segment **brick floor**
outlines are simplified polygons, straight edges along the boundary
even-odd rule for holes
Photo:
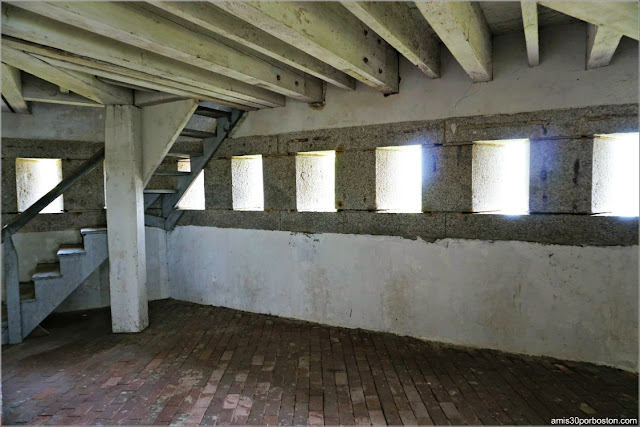
[[[7,424],[160,425],[316,425],[547,424],[558,417],[638,418],[638,376],[614,369],[547,358],[521,356],[487,350],[461,348],[386,334],[339,328],[170,300],[150,302],[151,326],[139,334],[110,334],[108,309],[54,316],[45,321],[51,336],[30,338],[22,344],[2,348],[3,423]]]

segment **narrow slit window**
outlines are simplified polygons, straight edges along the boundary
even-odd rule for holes
[[[335,151],[318,151],[314,152],[306,152],[298,153],[296,157],[296,202],[298,211],[335,212]]]
[[[592,195],[592,212],[620,216],[639,216],[639,148],[640,144],[639,133],[616,133],[618,134],[596,135],[594,139],[593,166]]]
[[[23,212],[42,197],[59,184],[62,180],[62,172],[61,159],[16,158],[16,182],[18,211]],[[40,213],[60,213],[64,211],[63,200],[63,196],[61,195],[44,208]]]
[[[261,155],[249,155],[245,156],[238,156],[232,157],[231,163],[232,177],[232,205],[234,210],[259,211],[264,210],[263,173],[263,164]]]
[[[512,140],[482,141],[475,142],[473,147],[472,184],[473,210],[477,212],[490,212],[507,215],[523,215],[528,213],[529,207],[529,173],[530,167],[529,156],[529,139],[514,139]]]
[[[202,170],[185,193],[178,203],[177,208],[183,210],[205,210],[204,172],[204,170]],[[185,160],[179,160],[177,163],[177,168],[179,172],[190,172],[191,168],[190,159]]]
[[[409,146],[380,147],[376,149],[376,207],[379,212],[412,213],[418,213],[422,211],[422,145],[412,145]]]

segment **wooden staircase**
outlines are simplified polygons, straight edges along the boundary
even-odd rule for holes
[[[106,228],[85,228],[80,231],[83,239],[83,244],[61,245],[57,252],[58,262],[38,264],[30,282],[20,282],[20,332],[23,339],[27,336],[101,265],[107,260],[108,256]],[[3,302],[2,344],[8,343],[8,316],[6,306]]]
[[[64,180],[11,223],[3,228],[4,266],[7,279],[7,293],[3,299],[2,314],[2,343],[19,343],[25,338],[102,264],[108,259],[107,228],[86,228],[81,230],[83,244],[61,245],[57,252],[58,263],[38,264],[30,282],[19,284],[17,254],[10,237],[53,200],[69,188],[104,158],[104,148],[81,166],[75,175]],[[206,102],[200,102],[186,124],[180,131],[179,136],[193,145],[194,141],[202,148],[196,151],[169,149],[165,157],[171,159],[190,159],[190,171],[168,170],[157,166],[144,192],[144,207],[146,212],[154,206],[159,215],[145,214],[145,225],[171,230],[184,212],[176,208],[180,200],[224,140],[241,119],[243,111]],[[158,187],[156,179],[162,180],[168,178],[177,181],[175,186]]]

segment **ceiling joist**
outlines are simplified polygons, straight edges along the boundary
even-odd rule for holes
[[[276,63],[269,63],[257,57],[246,54],[203,34],[192,31],[158,15],[154,15],[132,3],[117,2],[16,2],[13,5],[69,25],[189,64],[254,85],[258,85],[275,92],[307,102],[318,102],[322,100],[322,85],[320,79],[301,73],[296,73]]]
[[[638,14],[639,12],[639,5],[637,1],[539,1],[538,3],[549,8],[584,21],[607,29],[639,41],[640,35]]]
[[[588,24],[587,41],[587,54],[586,69],[590,69],[597,68],[609,65],[622,36],[620,33],[610,30],[605,27],[598,27],[592,24]]]
[[[251,24],[260,28],[275,37],[315,57],[365,83],[380,90],[384,93],[398,93],[398,52],[378,36],[353,15],[346,12],[343,6],[338,3],[328,2],[250,2],[214,1],[215,5]]]
[[[465,2],[431,1],[429,2],[415,2],[417,7],[445,45],[474,82],[484,82],[492,80],[492,60],[491,56],[492,48],[490,32],[482,11],[476,2]]]
[[[84,97],[71,92],[62,92],[59,86],[26,73],[23,76],[22,88],[25,100],[35,102],[39,102],[59,104],[82,106],[103,108],[104,105],[96,102]]]
[[[133,78],[146,80],[188,91],[185,86],[192,88],[192,92],[205,94],[210,97],[256,108],[285,106],[285,97],[260,87],[255,86],[132,46],[67,25],[9,5],[5,3],[2,7],[2,33],[15,39],[9,40],[3,37],[3,44],[22,50],[86,66],[91,66],[106,71],[118,73]]]
[[[102,104],[111,105],[132,104],[133,98],[131,90],[121,88],[103,83],[91,75],[78,72],[60,69],[31,55],[7,46],[3,46],[2,53],[2,61],[14,67],[45,80],[66,88],[80,95]]]
[[[355,15],[359,19],[385,40],[401,54],[431,78],[439,78],[440,70],[440,44],[438,38],[425,21],[413,19],[411,10],[405,2],[385,2],[343,1],[342,5]]]
[[[30,112],[23,96],[23,92],[21,74],[19,69],[2,62],[1,67],[2,82],[1,91],[2,95],[11,108],[16,113],[21,113],[23,114]]]
[[[540,61],[538,28],[538,18],[537,3],[530,1],[520,1],[526,44],[529,66],[533,67],[539,65]]]
[[[209,101],[219,103],[235,108],[246,110],[254,110],[255,108],[237,104],[227,101],[211,97],[198,93],[176,88],[159,83],[115,73],[92,67],[62,60],[34,54],[34,56],[52,65],[60,68],[97,76],[106,79],[116,81],[125,85],[134,85],[149,90],[155,90],[186,98]]]
[[[260,29],[237,18],[207,2],[161,1],[159,2],[149,2],[151,6],[161,9],[212,32],[229,39],[281,62],[325,81],[343,89],[355,90],[355,80],[351,77],[316,58],[290,45]]]

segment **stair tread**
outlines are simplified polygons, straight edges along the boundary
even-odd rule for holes
[[[20,297],[21,301],[30,300],[36,299],[35,298],[35,290],[34,283],[32,282],[21,282],[20,285]]]
[[[52,278],[61,277],[60,267],[60,263],[50,263],[46,264],[37,264],[35,272],[32,276],[33,279]]]
[[[35,300],[35,288],[33,282],[20,282],[20,302]],[[3,300],[1,309],[2,311],[2,322],[6,322],[8,318],[7,312],[6,301]]]
[[[171,176],[186,176],[190,175],[190,172],[178,171],[156,171],[155,170],[154,175]]]
[[[146,189],[145,188],[144,193],[149,194],[170,194],[177,193],[177,190],[175,189]]]
[[[207,138],[214,137],[217,135],[215,132],[210,132],[202,131],[194,129],[189,129],[185,128],[181,131],[180,136],[184,136],[189,137],[203,139]]]
[[[64,245],[60,245],[58,252],[57,250],[57,255],[65,255],[84,254],[85,250],[83,244],[62,244]]]
[[[193,114],[201,116],[207,116],[205,117],[215,118],[230,117],[231,113],[229,112],[201,106],[198,106],[194,113]]]
[[[87,228],[83,228],[80,230],[81,234],[86,235],[86,234],[103,233],[107,232],[107,228],[105,227],[91,227]]]
[[[201,152],[191,151],[181,150],[178,150],[174,151],[169,151],[166,156],[173,157],[187,158],[194,157],[199,157],[203,155],[203,153]]]

